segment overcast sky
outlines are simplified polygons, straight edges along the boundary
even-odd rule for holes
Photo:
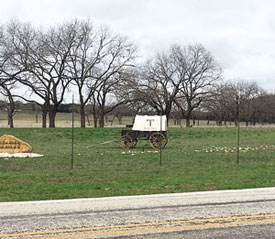
[[[158,52],[165,51],[173,44],[179,44],[183,46],[194,43],[202,43],[213,55],[223,68],[225,79],[241,79],[258,81],[259,85],[268,90],[275,91],[275,0],[269,0],[10,0],[0,0],[0,22],[4,23],[13,18],[23,21],[27,21],[37,26],[45,26],[52,25],[76,18],[83,19],[89,18],[97,25],[109,25],[112,30],[126,36],[139,47],[140,54],[145,57],[152,57]]]

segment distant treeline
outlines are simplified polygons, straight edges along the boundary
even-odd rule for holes
[[[260,97],[252,98],[238,105],[234,100],[230,106],[229,102],[224,103],[224,107],[217,108],[206,110],[207,107],[195,110],[192,113],[190,125],[197,125],[198,127],[200,121],[215,121],[218,126],[226,126],[232,123],[236,125],[238,119],[235,117],[239,117],[239,121],[245,122],[247,126],[256,125],[256,123],[261,124],[271,124],[275,123],[275,95],[271,94],[265,94]],[[144,114],[153,115],[157,113],[149,108],[137,112],[132,108],[128,106],[121,107],[118,107],[105,116],[105,120],[113,122],[116,117],[121,124],[123,117],[130,117],[134,118],[136,114]],[[15,112],[34,112],[37,114],[41,114],[41,109],[34,103],[26,103],[19,101],[15,101]],[[60,104],[57,110],[60,113],[73,113],[80,114],[81,105],[76,103],[76,104],[69,103],[71,104]],[[185,118],[180,109],[173,109],[170,115],[170,121],[175,125],[181,125],[181,121],[185,119]],[[85,115],[93,115],[93,106],[89,103],[85,109]],[[9,104],[8,102],[1,100],[0,103],[0,110],[6,111]],[[206,104],[210,107],[210,101]],[[227,99],[232,100],[232,96]],[[214,104],[218,104],[220,102],[214,102]],[[89,120],[88,116],[85,121]],[[239,109],[239,116],[237,113]]]

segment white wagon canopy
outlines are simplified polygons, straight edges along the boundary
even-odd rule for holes
[[[166,131],[167,127],[167,121],[166,116],[160,116],[156,115],[152,116],[146,115],[136,115],[133,127],[132,129],[138,131]]]

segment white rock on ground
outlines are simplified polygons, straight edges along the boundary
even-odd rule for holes
[[[33,153],[13,153],[15,154],[7,153],[0,153],[0,158],[5,158],[14,157],[18,157],[22,158],[27,157],[42,157],[45,155]]]

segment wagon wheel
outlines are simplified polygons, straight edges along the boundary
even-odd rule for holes
[[[136,140],[133,140],[131,136],[127,135],[123,135],[120,140],[120,147],[123,148],[132,148],[136,146],[137,142]]]
[[[149,142],[151,147],[155,149],[165,148],[163,147],[165,147],[167,143],[167,139],[166,136],[161,133],[153,133],[149,138]]]
[[[133,139],[132,144],[130,147],[131,148],[135,148],[137,144],[138,140],[137,139]]]
[[[132,145],[131,143],[130,148],[135,148],[136,146],[138,141],[137,138],[136,138],[134,133],[132,132],[134,131],[131,131],[126,134],[126,135],[130,137],[132,140]]]

